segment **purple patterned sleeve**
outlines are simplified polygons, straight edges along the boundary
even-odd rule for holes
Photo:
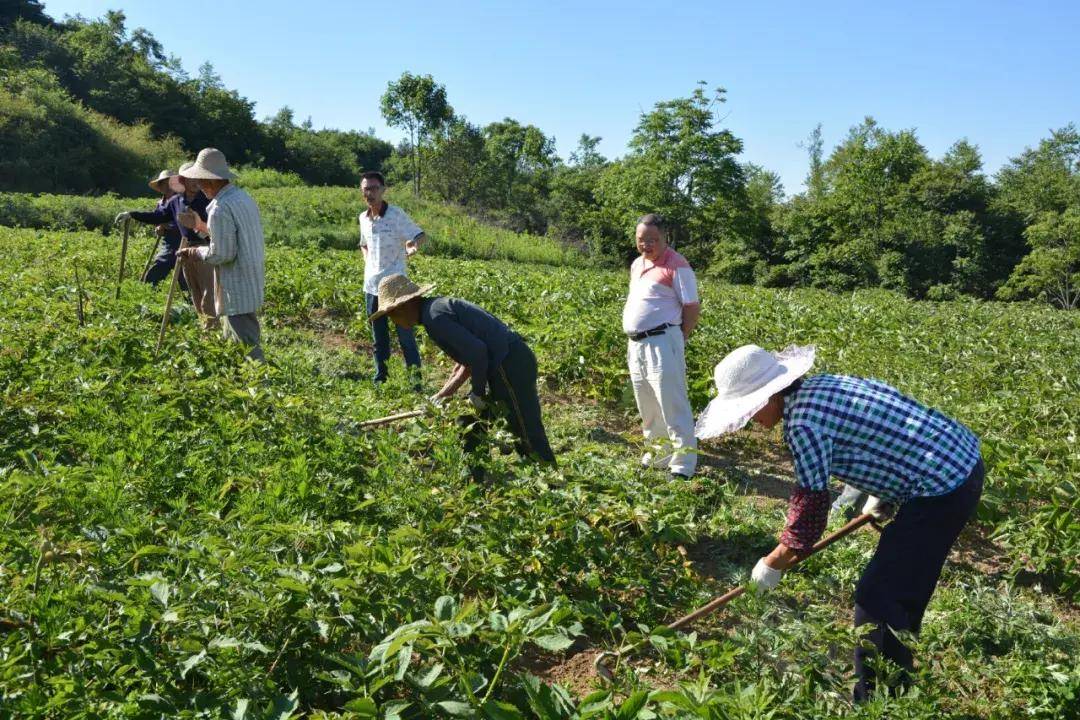
[[[800,553],[808,552],[823,533],[827,524],[830,496],[828,490],[812,490],[797,486],[790,497],[786,527],[780,538],[782,544]]]

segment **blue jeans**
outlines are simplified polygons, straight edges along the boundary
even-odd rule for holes
[[[374,343],[374,357],[376,368],[374,380],[378,382],[385,381],[388,373],[387,366],[390,355],[389,317],[384,316],[371,323]],[[414,368],[420,368],[421,361],[413,329],[407,329],[396,326],[398,339],[407,367]],[[365,293],[366,299],[366,308],[369,316],[378,310],[378,296],[370,293]]]

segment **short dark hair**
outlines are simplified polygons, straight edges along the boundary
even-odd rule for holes
[[[382,173],[377,171],[367,171],[363,173],[362,172],[361,181],[366,180],[378,180],[380,184],[385,187],[386,185],[385,179]]]
[[[655,213],[649,213],[640,217],[637,223],[639,225],[653,226],[665,233],[668,229],[668,224],[665,218],[659,214]]]

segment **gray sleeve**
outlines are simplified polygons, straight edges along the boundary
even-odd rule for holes
[[[469,367],[471,374],[472,392],[481,396],[486,395],[488,366],[488,347],[484,342],[455,320],[444,316],[438,316],[424,326],[430,338],[455,360]]]

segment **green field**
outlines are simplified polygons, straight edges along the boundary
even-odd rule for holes
[[[523,334],[538,354],[546,416],[559,469],[525,466],[493,447],[487,486],[470,483],[452,407],[394,428],[356,434],[355,422],[419,405],[398,371],[381,391],[345,376],[370,371],[359,259],[349,250],[357,194],[347,189],[256,189],[269,237],[264,335],[269,367],[241,364],[238,351],[201,332],[190,308],[179,306],[161,359],[151,352],[166,293],[129,280],[113,300],[119,234],[98,229],[132,201],[0,195],[0,219],[28,229],[0,228],[0,615],[0,716],[27,718],[168,717],[821,718],[1076,718],[1080,704],[1080,490],[1080,316],[1032,305],[967,302],[915,303],[885,292],[776,291],[703,282],[704,318],[687,351],[695,409],[707,402],[712,364],[738,344],[817,343],[820,369],[878,377],[961,419],[983,438],[989,481],[977,525],[964,534],[917,638],[918,692],[851,707],[852,591],[875,539],[868,530],[810,560],[767,597],[745,596],[684,635],[653,630],[748,577],[748,570],[780,533],[788,484],[779,435],[746,432],[704,448],[710,456],[692,484],[637,469],[639,438],[627,383],[619,317],[626,281],[622,272],[593,270],[551,241],[496,231],[441,205],[409,206],[432,237],[431,252],[416,259],[413,277],[489,308]],[[622,665],[611,687],[580,672],[593,652],[647,636],[651,647]],[[429,389],[450,368],[429,343],[422,343]],[[129,255],[129,267],[142,263],[151,241],[140,234]],[[76,265],[85,296],[85,327],[77,322]]]

